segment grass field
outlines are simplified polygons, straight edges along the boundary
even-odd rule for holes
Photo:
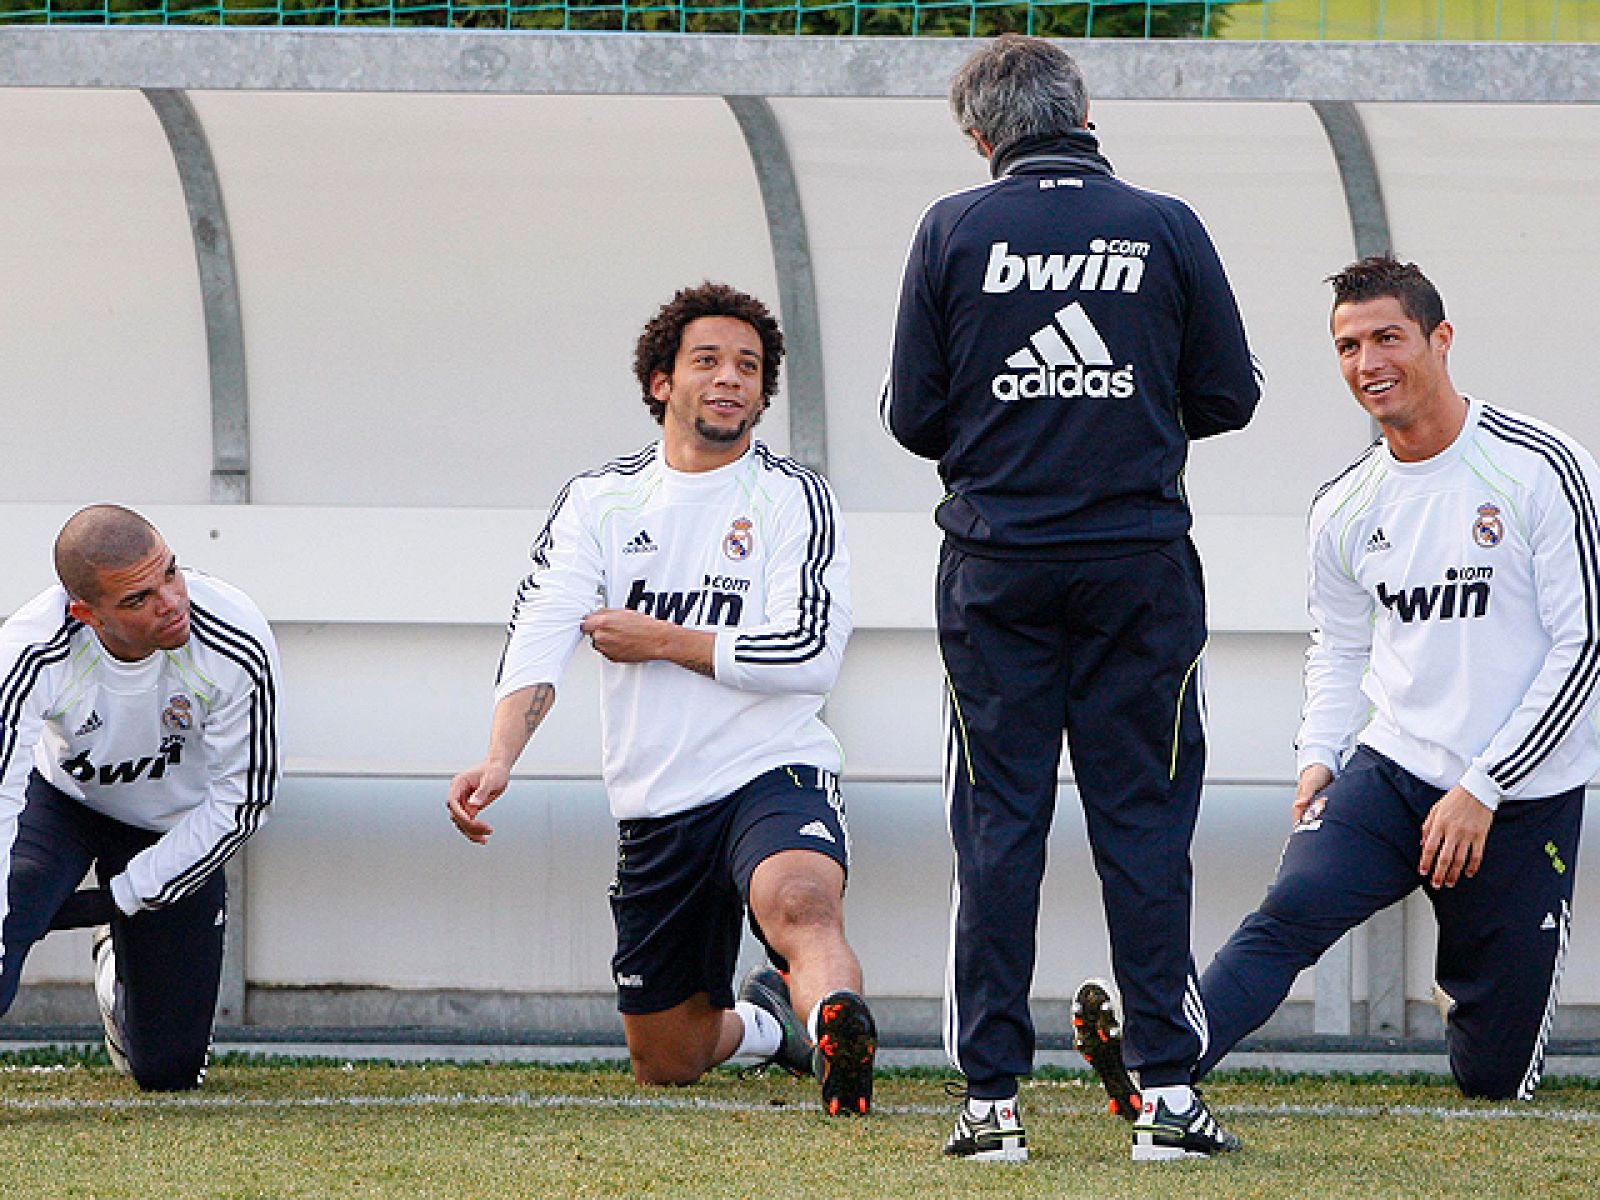
[[[46,1055],[0,1061],[0,1193],[6,1200],[90,1198],[423,1197],[830,1197],[1270,1197],[1585,1198],[1600,1195],[1600,1090],[1591,1083],[1553,1081],[1530,1106],[1463,1102],[1444,1082],[1225,1077],[1208,1089],[1208,1100],[1247,1143],[1243,1154],[1212,1162],[1136,1165],[1128,1161],[1128,1127],[1105,1113],[1099,1089],[1083,1077],[1057,1072],[1024,1085],[1022,1100],[1033,1158],[1024,1166],[944,1161],[936,1153],[954,1110],[938,1073],[897,1071],[879,1080],[875,1115],[865,1120],[829,1120],[816,1109],[813,1087],[786,1077],[717,1073],[693,1089],[641,1090],[615,1065],[559,1069],[513,1066],[219,1062],[201,1092],[175,1097],[144,1096],[98,1060]]]

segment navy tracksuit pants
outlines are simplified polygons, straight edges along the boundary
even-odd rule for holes
[[[119,983],[118,1021],[135,1080],[145,1090],[181,1090],[199,1086],[207,1063],[224,950],[226,887],[224,873],[218,869],[196,891],[169,906],[128,917],[118,912],[110,921]],[[0,980],[0,1015],[9,1009],[15,997],[23,965],[30,948],[48,932],[55,917],[93,864],[101,887],[122,871],[133,856],[158,839],[159,834],[118,822],[61,793],[36,773],[30,777],[26,802],[10,852]]]
[[[1213,1039],[1197,1065],[1197,1079],[1277,1009],[1301,970],[1313,964],[1342,934],[1421,886],[1434,907],[1439,929],[1435,978],[1454,1003],[1446,1026],[1451,1071],[1466,1096],[1530,1099],[1539,1081],[1567,945],[1583,804],[1583,788],[1542,800],[1505,800],[1497,810],[1477,876],[1461,878],[1453,888],[1435,889],[1419,873],[1423,820],[1443,793],[1367,747],[1359,747],[1329,788],[1320,818],[1301,823],[1290,836],[1275,880],[1258,911],[1247,917],[1206,970],[1201,987]]]
[[[1192,876],[1190,850],[1205,764],[1198,661],[1206,639],[1202,577],[1198,557],[1187,538],[1143,552],[1111,559],[1056,561],[987,559],[945,544],[939,569],[937,604],[939,640],[948,678],[945,783],[955,857],[953,944],[945,1007],[945,1047],[976,1098],[1007,1097],[1032,1066],[1034,1034],[1028,1002],[1035,961],[1039,902],[1064,729],[1104,900],[1114,973],[1125,1005],[1125,1055],[1147,1086],[1186,1082],[1200,1052],[1203,1026],[1190,943]]]

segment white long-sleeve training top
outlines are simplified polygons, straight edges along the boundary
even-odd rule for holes
[[[58,585],[40,594],[0,626],[0,871],[9,879],[10,853],[29,775],[35,769],[58,790],[115,820],[162,835],[110,881],[113,900],[126,913],[165,907],[193,891],[264,823],[281,773],[276,716],[280,671],[276,644],[263,615],[242,591],[201,573],[185,572],[191,607],[191,636],[183,646],[127,664],[106,653],[94,631],[69,614],[67,593]]]
[[[533,568],[518,590],[494,699],[538,683],[556,684],[579,641],[583,616],[600,607],[628,608],[715,635],[714,680],[667,662],[602,665],[602,768],[613,814],[618,820],[676,814],[725,796],[765,771],[789,763],[840,771],[840,745],[817,715],[834,681],[851,628],[848,559],[837,507],[827,482],[818,474],[754,441],[745,456],[722,468],[693,474],[668,467],[659,443],[568,481],[532,549]]]
[[[1424,462],[1400,462],[1381,441],[1319,493],[1311,510],[1309,601],[1314,633],[1306,664],[1306,708],[1297,743],[1299,769],[1318,762],[1336,770],[1355,737],[1437,788],[1461,785],[1492,809],[1504,799],[1547,797],[1586,783],[1600,767],[1600,737],[1593,720],[1600,674],[1600,473],[1592,456],[1572,439],[1535,419],[1471,400],[1464,428],[1447,450]]]

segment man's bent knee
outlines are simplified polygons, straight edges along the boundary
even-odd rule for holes
[[[642,1085],[665,1086],[681,1086],[696,1083],[713,1064],[702,1055],[691,1056],[679,1050],[652,1047],[630,1051],[630,1060],[636,1082]]]
[[[770,934],[784,928],[843,928],[843,871],[832,858],[810,851],[785,851],[764,861],[752,876],[750,902],[763,931]]]

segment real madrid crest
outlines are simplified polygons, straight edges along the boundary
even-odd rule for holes
[[[185,732],[193,728],[192,702],[187,695],[180,693],[171,696],[162,716],[162,723],[165,728],[174,732]]]
[[[1477,516],[1472,529],[1473,541],[1482,548],[1493,548],[1500,543],[1504,535],[1504,527],[1499,515],[1499,509],[1492,504],[1485,503],[1477,508]]]
[[[754,550],[753,522],[744,516],[733,521],[729,532],[723,542],[723,550],[727,557],[735,561],[742,561],[750,558]]]

